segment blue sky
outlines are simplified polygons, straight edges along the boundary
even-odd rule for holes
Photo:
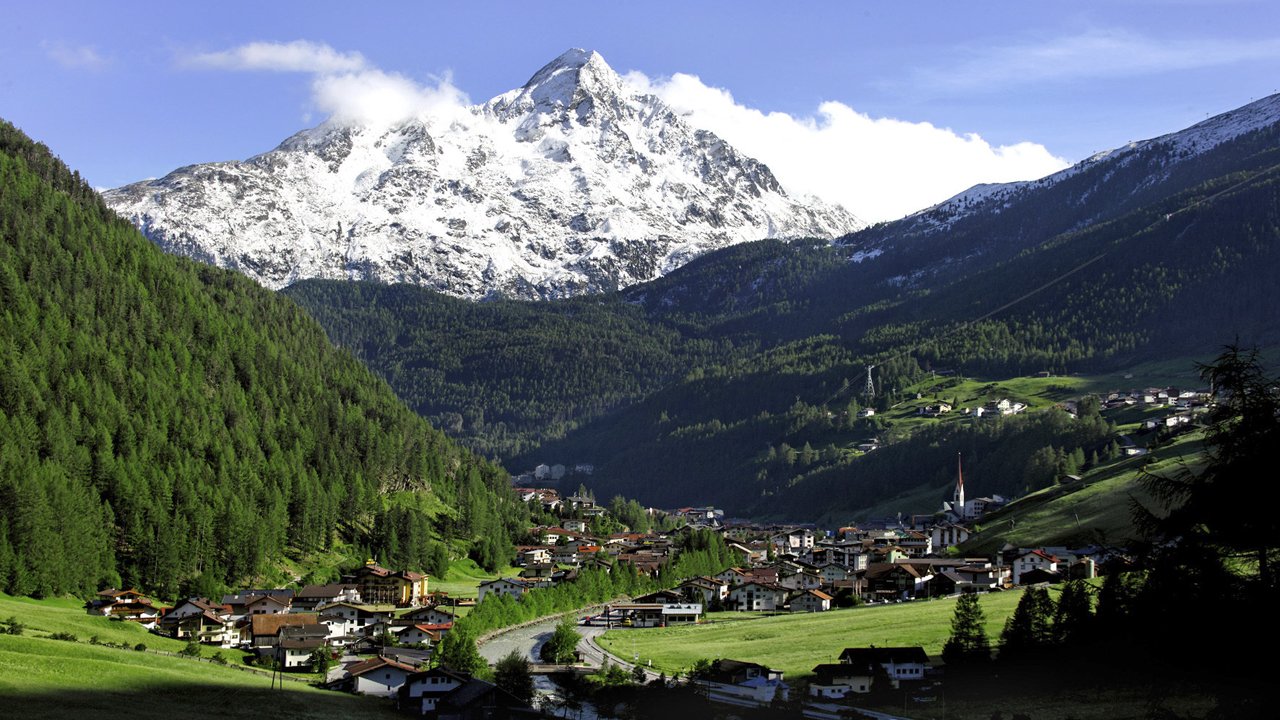
[[[771,165],[787,185],[839,199],[870,219],[890,218],[976,182],[1040,174],[1100,150],[1177,129],[1280,90],[1280,3],[1219,0],[1113,0],[1109,2],[855,3],[700,2],[584,3],[292,2],[146,3],[59,2],[9,3],[0,32],[0,114],[49,146],[97,186],[117,186],[191,163],[246,158],[323,119],[334,106],[323,84],[340,72],[354,80],[395,78],[436,90],[445,85],[475,103],[520,85],[541,66],[571,46],[596,49],[620,72],[637,71],[631,77]],[[218,62],[252,42],[305,49],[299,66]],[[936,185],[911,195],[920,178],[936,177]],[[338,65],[317,66],[330,56]]]

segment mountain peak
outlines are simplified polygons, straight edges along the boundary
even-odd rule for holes
[[[598,52],[574,48],[563,53],[535,73],[518,92],[518,96],[532,102],[534,106],[549,110],[572,107],[584,96],[599,98],[615,97],[622,94],[623,86],[622,79]]]

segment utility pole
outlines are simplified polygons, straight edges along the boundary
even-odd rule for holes
[[[872,365],[868,365],[866,369],[866,379],[863,391],[863,395],[870,400],[874,398],[875,394],[875,386],[872,377],[871,370],[877,366]]]

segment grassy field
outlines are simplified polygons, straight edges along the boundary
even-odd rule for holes
[[[1021,498],[1002,509],[986,517],[978,524],[979,532],[960,548],[962,552],[987,553],[996,551],[1007,542],[1019,546],[1087,544],[1100,541],[1119,542],[1136,537],[1130,514],[1130,498],[1149,505],[1153,500],[1138,483],[1139,471],[1144,467],[1152,473],[1172,473],[1184,462],[1193,463],[1203,447],[1201,432],[1182,435],[1169,445],[1156,449],[1151,455],[1127,458],[1101,466],[1085,474],[1080,482],[1046,488]]]
[[[0,636],[0,690],[6,716],[27,718],[124,717],[167,719],[178,717],[255,718],[272,715],[292,718],[393,717],[389,703],[316,689],[301,683],[286,683],[286,688],[273,690],[268,676],[186,659],[41,638]]]
[[[26,626],[28,635],[41,636],[57,632],[71,633],[86,643],[96,635],[102,643],[144,644],[151,649],[172,652],[182,651],[187,642],[154,635],[136,624],[110,620],[104,617],[87,614],[80,600],[60,598],[37,600],[0,593],[0,621],[14,616]],[[229,660],[239,662],[246,653],[235,650],[221,650],[222,654]],[[202,647],[203,656],[210,657],[221,651],[213,647]]]
[[[242,652],[222,650],[232,665],[225,667],[197,660],[88,644],[94,635],[103,643],[145,644],[149,649],[176,652],[186,643],[149,634],[138,626],[86,614],[77,600],[19,598],[0,594],[0,619],[15,617],[26,626],[23,636],[0,635],[0,697],[4,698],[4,716],[31,718],[86,717],[90,716],[154,718],[191,717],[250,718],[274,715],[300,718],[361,717],[394,717],[387,703],[315,689],[301,682],[287,682],[284,690],[272,689],[269,674],[238,669]],[[47,634],[60,632],[76,635],[81,642],[48,639]],[[218,649],[204,648],[206,657]]]
[[[434,591],[443,591],[453,597],[466,598],[474,598],[478,596],[478,585],[483,582],[495,579],[499,577],[510,577],[518,574],[521,569],[508,566],[500,568],[496,573],[489,573],[480,568],[475,562],[468,558],[451,563],[448,577],[442,580],[433,576],[429,582],[429,590]]]
[[[726,658],[760,663],[783,671],[789,680],[808,676],[816,664],[835,662],[845,647],[888,646],[922,646],[931,658],[937,658],[949,634],[955,599],[942,599],[888,605],[866,606],[823,613],[769,616],[737,621],[726,621],[733,613],[711,614],[712,622],[697,626],[650,629],[622,629],[609,631],[599,639],[601,646],[628,661],[637,652],[644,663],[651,659],[655,669],[670,674],[687,671],[699,658]],[[1021,590],[982,595],[981,604],[985,613],[987,633],[994,643],[1021,595]],[[1058,591],[1050,590],[1055,601]]]

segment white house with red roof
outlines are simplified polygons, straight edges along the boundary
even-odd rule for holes
[[[1021,584],[1021,576],[1034,570],[1041,570],[1052,573],[1058,572],[1058,558],[1040,549],[1032,549],[1017,556],[1012,563],[1012,582],[1016,585]]]

